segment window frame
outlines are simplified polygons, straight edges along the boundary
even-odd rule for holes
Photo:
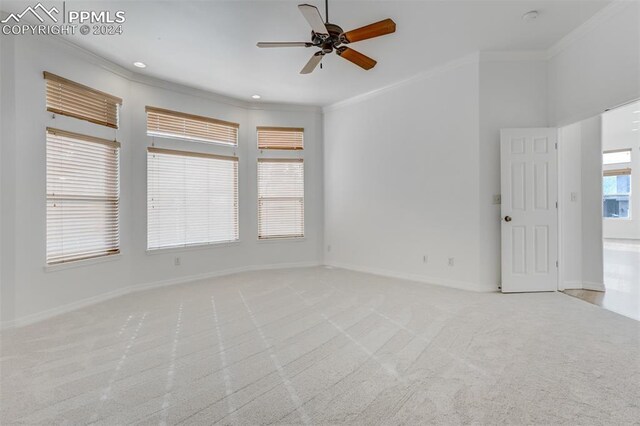
[[[305,200],[306,196],[305,185],[305,175],[306,173],[304,165],[305,163],[304,158],[294,157],[285,158],[281,157],[275,158],[268,157],[266,158],[258,158],[256,164],[256,191],[257,236],[257,241],[261,243],[284,241],[298,241],[306,239],[306,205]],[[302,187],[303,193],[302,197],[294,197],[302,199],[302,234],[298,235],[290,234],[291,235],[273,236],[261,237],[260,232],[260,224],[261,220],[260,211],[260,204],[261,200],[260,193],[260,173],[259,169],[261,163],[267,163],[271,162],[276,163],[302,163]]]
[[[626,164],[631,164],[632,150],[631,148],[624,148],[620,149],[616,149],[603,151],[602,156],[603,154],[603,161],[602,163],[604,168]],[[624,161],[612,163],[605,163],[604,156],[607,154],[623,153],[621,152],[628,152],[629,154],[629,161]]]
[[[154,254],[164,252],[175,252],[187,250],[195,250],[231,244],[235,244],[240,242],[240,177],[239,157],[235,156],[214,154],[196,151],[180,150],[168,148],[159,148],[152,146],[147,148],[147,169],[146,182],[147,186],[146,243],[146,250],[147,254]],[[182,157],[190,157],[214,159],[235,162],[235,212],[236,238],[232,240],[220,240],[189,244],[185,243],[180,245],[171,245],[154,247],[150,247],[150,211],[149,198],[151,183],[149,161],[149,153],[157,153]]]
[[[45,217],[46,226],[45,245],[45,269],[51,269],[65,268],[69,265],[79,265],[93,263],[106,259],[117,258],[121,252],[120,227],[121,187],[120,176],[121,144],[116,140],[109,140],[80,133],[72,132],[50,127],[45,129],[46,151],[45,179],[46,183],[45,198],[46,202]],[[50,178],[50,165],[49,161],[50,147],[50,134],[54,137],[71,139],[76,141],[102,145],[113,148],[115,152],[115,185],[115,197],[89,195],[65,194],[64,192],[57,195],[49,192]],[[49,208],[49,203],[55,203],[56,200],[63,201],[101,201],[105,203],[115,205],[115,218],[113,226],[115,246],[111,248],[105,247],[102,253],[83,255],[81,251],[74,255],[60,256],[61,260],[49,261],[51,255],[49,250],[50,240],[50,220],[56,219],[49,216],[54,213]]]
[[[605,220],[624,221],[628,221],[633,220],[632,213],[633,215],[632,206],[632,194],[633,190],[632,179],[632,171],[631,167],[627,167],[623,168],[607,168],[603,170],[602,176],[603,180],[605,177],[622,176],[629,176],[629,194],[615,194],[618,195],[628,195],[628,215],[625,217],[617,217],[605,216],[604,203],[606,195],[602,191],[602,218]],[[631,164],[630,162],[618,163],[606,165],[610,167],[614,165],[618,166],[622,164]],[[626,149],[620,151],[627,151]]]

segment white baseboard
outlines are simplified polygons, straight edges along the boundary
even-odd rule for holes
[[[605,287],[603,283],[598,283],[582,281],[564,281],[564,287],[560,290],[578,290],[582,289],[598,291],[605,291]]]
[[[140,284],[119,289],[73,302],[57,307],[11,320],[0,323],[0,330],[20,327],[36,323],[66,313],[121,296],[137,292],[173,285],[191,282],[243,272],[265,270],[297,268],[318,266],[323,263],[315,261],[305,262],[262,265],[254,265],[209,272],[205,273]]]
[[[561,290],[583,289],[583,285],[582,281],[565,281],[562,285],[560,289]]]
[[[582,288],[588,290],[601,291],[605,291],[605,287],[603,283],[587,282],[586,281],[582,283]]]
[[[481,285],[477,283],[431,277],[415,274],[406,273],[382,269],[342,263],[340,262],[326,261],[325,264],[329,266],[366,273],[388,277],[401,279],[441,286],[446,287],[477,292],[497,292],[499,288],[493,286]]]

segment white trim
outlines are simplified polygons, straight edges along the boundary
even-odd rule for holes
[[[557,55],[573,44],[587,35],[608,19],[630,5],[636,3],[634,0],[615,0],[603,8],[582,24],[576,28],[553,45],[547,50],[546,60],[550,59]]]
[[[256,102],[246,101],[217,93],[210,90],[193,86],[189,86],[153,77],[129,70],[86,49],[61,36],[52,35],[43,39],[59,44],[59,45],[80,55],[88,62],[129,81],[154,87],[172,91],[182,94],[206,99],[232,106],[249,110],[258,110],[304,112],[321,112],[322,110],[320,106],[284,103]]]
[[[470,282],[423,276],[423,275],[400,272],[377,268],[373,268],[331,261],[327,261],[324,266],[338,268],[387,277],[400,279],[440,286],[475,292],[498,292],[498,288],[491,285],[482,285]]]
[[[601,291],[605,292],[605,287],[603,283],[587,282],[583,282],[582,284],[582,288],[586,290]]]
[[[378,96],[385,93],[414,83],[422,80],[429,79],[465,65],[476,64],[479,62],[479,53],[476,52],[427,70],[408,78],[368,92],[354,96],[350,98],[334,103],[323,108],[324,113],[362,102]]]
[[[254,265],[234,268],[181,277],[174,278],[131,286],[111,291],[36,313],[0,323],[0,330],[4,330],[28,325],[42,321],[63,314],[115,298],[121,296],[137,292],[212,278],[234,274],[242,272],[279,269],[301,268],[319,266],[321,262],[314,261],[304,262],[261,265]]]
[[[566,290],[576,290],[583,289],[583,285],[581,281],[566,281],[562,284],[562,288],[559,288],[559,291]]]
[[[511,62],[534,61],[546,61],[548,53],[544,50],[526,50],[522,51],[481,51],[479,54],[479,62]]]
[[[162,247],[152,249],[148,248],[145,251],[146,255],[151,256],[166,254],[177,253],[210,249],[215,248],[222,248],[230,246],[240,245],[243,240],[237,239],[238,240],[207,243],[197,244],[192,244],[184,246],[180,246]]]
[[[282,237],[278,238],[274,237],[261,239],[260,238],[256,238],[256,242],[259,244],[263,244],[286,243],[292,243],[305,242],[306,240],[306,236],[301,236],[299,237]]]
[[[53,272],[70,269],[89,266],[102,263],[113,261],[121,260],[122,256],[122,252],[115,254],[103,255],[91,258],[65,262],[63,263],[47,265],[43,266],[44,272]]]

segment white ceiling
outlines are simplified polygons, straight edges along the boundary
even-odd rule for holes
[[[511,50],[546,49],[608,4],[610,0],[394,1],[330,1],[329,20],[339,25],[346,31],[389,17],[397,23],[397,33],[357,43],[350,46],[377,60],[377,66],[368,72],[335,55],[324,58],[324,67],[309,75],[299,75],[300,70],[313,53],[313,48],[259,49],[254,45],[259,41],[308,41],[311,31],[295,5],[306,2],[317,5],[324,16],[324,2],[316,0],[284,1],[239,1],[133,1],[67,2],[67,8],[97,10],[125,10],[126,18],[121,36],[73,35],[72,42],[133,71],[133,61],[144,61],[149,67],[141,72],[158,78],[247,100],[254,94],[261,94],[263,101],[326,105],[382,87],[479,50]],[[2,8],[8,12],[19,12],[29,3],[3,1]],[[521,14],[534,9],[540,12],[539,18],[531,23],[522,22]],[[61,3],[42,1],[46,5]]]

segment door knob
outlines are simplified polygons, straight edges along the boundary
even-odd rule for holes
[[[507,222],[509,222],[513,219],[509,216],[505,216],[504,220]]]

